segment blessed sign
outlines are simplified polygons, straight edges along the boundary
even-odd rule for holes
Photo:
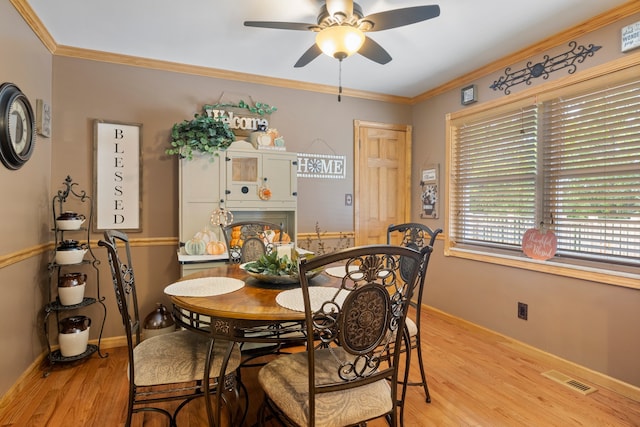
[[[94,123],[95,141],[95,175],[96,229],[121,229],[136,230],[140,228],[140,135],[141,125],[117,123],[108,123],[98,120]]]
[[[305,178],[314,178],[345,179],[346,175],[346,156],[318,154],[298,153],[298,165],[297,176]]]

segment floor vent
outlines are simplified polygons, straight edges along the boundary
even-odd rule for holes
[[[584,395],[588,395],[589,394],[597,391],[597,389],[589,385],[583,383],[575,379],[554,370],[542,373],[542,375],[548,378],[566,386]]]

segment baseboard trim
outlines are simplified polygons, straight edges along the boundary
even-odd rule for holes
[[[41,366],[47,354],[45,351],[36,358],[2,397],[0,400],[0,412],[3,412],[8,404],[13,401],[18,394],[23,391],[24,384],[28,384],[27,378],[34,376],[42,376]]]
[[[640,388],[633,385],[609,376],[539,349],[523,342],[450,314],[428,305],[422,305],[423,309],[435,315],[446,318],[452,322],[470,330],[476,330],[486,334],[491,334],[497,336],[506,341],[506,345],[517,351],[537,358],[547,365],[551,368],[592,383],[615,392],[637,402],[640,402]]]

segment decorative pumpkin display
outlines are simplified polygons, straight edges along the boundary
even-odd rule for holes
[[[205,227],[202,231],[197,232],[194,236],[194,239],[200,239],[204,241],[205,245],[209,243],[211,241],[217,241],[218,237],[215,232]]]
[[[219,255],[225,252],[226,251],[226,247],[224,243],[220,241],[211,241],[207,244],[206,249],[207,253],[211,255]]]
[[[523,236],[522,243],[522,248],[525,255],[533,259],[540,260],[546,260],[554,257],[557,249],[557,238],[553,231],[541,227],[527,230]]]
[[[194,237],[185,243],[185,252],[189,255],[201,255],[205,253],[206,245],[205,241],[199,238]]]
[[[232,228],[230,244],[231,247],[241,247],[243,243],[244,242],[240,239],[241,235],[241,228],[242,227],[238,226]]]

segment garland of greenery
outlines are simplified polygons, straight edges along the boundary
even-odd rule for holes
[[[208,153],[214,156],[219,156],[218,151],[227,149],[235,139],[235,135],[229,127],[227,123],[204,114],[195,114],[193,119],[174,124],[172,128],[171,137],[171,148],[166,149],[166,154],[173,155],[178,155],[182,158],[192,160],[194,151],[204,153]]]
[[[243,100],[240,100],[237,104],[229,103],[220,103],[205,105],[204,107],[205,109],[216,108],[234,108],[245,109],[254,114],[257,114],[261,116],[265,115],[269,115],[277,111],[277,107],[264,103],[257,102],[253,105],[247,103]]]
[[[220,119],[226,116],[214,118],[204,112],[195,114],[193,119],[174,124],[171,133],[171,148],[166,148],[165,153],[169,155],[177,155],[192,161],[194,152],[208,153],[214,156],[219,156],[218,152],[229,147],[236,138],[234,133],[226,122]],[[258,102],[253,105],[248,104],[241,99],[237,104],[223,103],[204,105],[203,111],[216,108],[236,108],[245,109],[254,114],[262,116],[271,114],[277,110],[276,106],[271,106],[267,104]]]

